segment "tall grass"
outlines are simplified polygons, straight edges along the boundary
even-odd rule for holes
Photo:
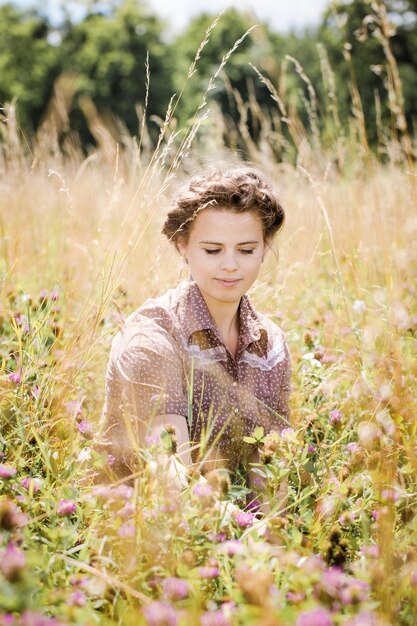
[[[286,72],[294,71],[307,86],[308,129],[286,100],[284,84],[272,85],[257,71],[277,105],[276,118],[265,117],[255,101],[232,93],[240,109],[240,126],[231,129],[214,109],[209,113],[205,94],[188,134],[173,129],[176,101],[170,105],[156,151],[150,149],[144,122],[139,142],[122,131],[117,144],[90,102],[84,105],[97,146],[86,158],[69,128],[63,143],[55,110],[31,145],[23,139],[11,104],[5,112],[0,149],[1,300],[0,471],[1,502],[0,621],[13,624],[41,624],[41,613],[74,624],[389,624],[412,625],[416,611],[417,560],[416,531],[416,329],[416,174],[408,130],[399,121],[395,133],[381,128],[385,162],[380,162],[367,145],[359,93],[352,81],[352,113],[349,120],[340,119],[334,80],[325,52],[321,50],[323,80],[329,97],[325,109],[317,106],[314,87],[296,60],[287,58]],[[159,235],[169,189],[188,173],[220,158],[228,160],[237,140],[244,153],[271,175],[279,188],[287,217],[287,224],[252,293],[253,302],[286,330],[293,361],[292,428],[279,438],[257,435],[262,460],[257,471],[266,476],[274,509],[263,525],[250,514],[231,514],[224,503],[244,504],[244,483],[228,487],[223,474],[214,472],[204,488],[193,479],[181,495],[173,497],[159,478],[155,447],[141,449],[143,464],[131,487],[123,483],[93,489],[88,477],[106,468],[111,476],[111,462],[97,453],[94,444],[104,396],[104,374],[110,343],[125,317],[149,296],[160,295],[183,275],[175,253]],[[389,85],[395,115],[401,116],[401,87],[390,50],[384,13],[375,13],[392,79]],[[251,139],[247,124],[248,112],[263,128],[258,144]],[[288,479],[286,504],[276,495]],[[191,77],[210,28],[187,78]]]

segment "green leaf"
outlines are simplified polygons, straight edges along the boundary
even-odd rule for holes
[[[247,443],[255,443],[258,441],[254,437],[246,436],[242,439]]]
[[[256,427],[253,434],[257,441],[263,438],[264,434],[264,428],[261,426],[257,426],[259,427]]]

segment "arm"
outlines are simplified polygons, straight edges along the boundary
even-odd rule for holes
[[[150,435],[159,435],[165,428],[167,424],[171,424],[176,428],[177,444],[177,456],[184,464],[187,467],[191,465],[190,442],[189,438],[187,421],[185,417],[181,415],[172,414],[156,415],[152,421],[152,427],[150,431]]]

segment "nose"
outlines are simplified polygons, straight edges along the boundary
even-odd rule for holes
[[[230,253],[225,252],[222,259],[221,260],[220,268],[225,271],[231,272],[232,271],[236,271],[239,267],[237,258],[234,252],[230,252]]]

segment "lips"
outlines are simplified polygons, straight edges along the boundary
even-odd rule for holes
[[[226,279],[216,278],[215,280],[219,283],[225,286],[233,286],[237,284],[242,280],[240,279]]]

